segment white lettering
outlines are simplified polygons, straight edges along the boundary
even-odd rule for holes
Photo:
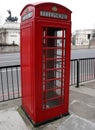
[[[22,21],[26,20],[32,17],[33,16],[33,12],[29,12],[29,13],[22,16]]]
[[[40,16],[47,17],[55,18],[62,19],[67,19],[67,15],[66,14],[62,14],[53,12],[45,11],[40,11]]]

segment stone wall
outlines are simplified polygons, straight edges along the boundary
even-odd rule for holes
[[[2,46],[4,47],[0,47],[0,53],[7,53],[16,52],[20,52],[20,46]],[[79,49],[89,49],[89,46],[85,45],[81,46],[73,46],[72,44],[71,49],[76,49],[74,50]],[[95,48],[95,45],[91,45],[90,48]]]
[[[95,45],[89,45],[91,46],[87,45],[79,45],[75,46],[77,45],[73,45],[72,44],[71,49],[76,49],[74,50],[79,49],[84,49],[95,48]]]
[[[1,47],[0,48],[0,53],[5,53],[10,52],[8,53],[15,52],[19,52],[20,51],[20,47],[18,46],[3,46]]]

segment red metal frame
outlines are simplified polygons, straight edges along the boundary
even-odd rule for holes
[[[22,94],[22,106],[25,111],[34,123],[34,124],[38,124],[52,119],[64,114],[68,114],[69,95],[69,91],[70,61],[70,57],[71,35],[71,11],[63,6],[55,3],[41,3],[39,4],[33,5],[31,4],[24,7],[21,13],[21,72]],[[50,13],[52,12],[54,13],[58,13],[55,15],[61,14],[65,14],[67,15],[67,19],[54,18],[50,17],[46,17],[40,16],[40,11],[44,11],[45,10]],[[52,9],[55,8],[55,11]]]

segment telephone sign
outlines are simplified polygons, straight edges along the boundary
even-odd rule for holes
[[[32,11],[31,13],[30,11],[29,13],[21,17],[23,18],[21,20],[23,21],[28,19],[32,17],[33,15]]]
[[[67,15],[65,14],[61,14],[53,12],[44,11],[40,11],[40,16],[53,18],[63,19],[67,19]]]

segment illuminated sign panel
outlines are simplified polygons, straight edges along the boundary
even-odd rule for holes
[[[58,13],[46,11],[40,11],[40,16],[53,18],[62,19],[67,19],[67,15],[65,14]]]
[[[30,12],[22,16],[22,21],[24,21],[32,17],[33,16],[33,12]]]

